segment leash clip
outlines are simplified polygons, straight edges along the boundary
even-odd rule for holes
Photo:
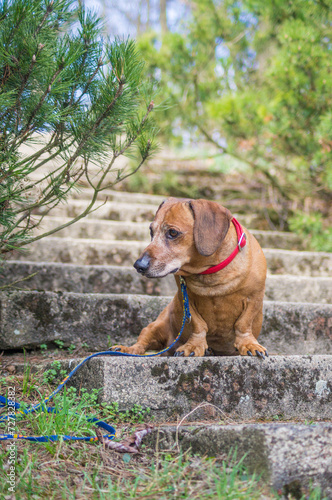
[[[245,234],[244,232],[242,233],[237,245],[240,252],[241,250],[242,252],[243,247],[241,247],[241,244],[244,237],[245,239]]]

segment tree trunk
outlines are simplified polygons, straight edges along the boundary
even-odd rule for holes
[[[142,29],[141,22],[142,4],[142,0],[140,0],[138,5],[138,9],[136,21],[136,31],[138,37],[141,33]]]
[[[160,21],[162,33],[166,33],[168,31],[167,22],[167,15],[166,10],[167,4],[167,0],[160,0]]]
[[[147,16],[146,27],[146,31],[150,29],[150,21],[151,9],[151,5],[150,0],[147,0]]]

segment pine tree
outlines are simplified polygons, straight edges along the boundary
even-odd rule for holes
[[[150,116],[153,106],[150,90],[143,77],[143,63],[132,40],[104,40],[102,22],[96,15],[70,0],[1,0],[0,5],[0,255],[4,254],[57,231],[85,216],[94,209],[100,192],[135,172],[155,149],[155,130]],[[73,189],[78,189],[83,182],[91,187],[93,194],[85,210],[69,222],[47,233],[35,235],[33,231],[54,207],[65,200]],[[134,158],[135,166],[118,167],[118,158],[124,155]],[[51,163],[55,165],[51,170],[44,166]]]

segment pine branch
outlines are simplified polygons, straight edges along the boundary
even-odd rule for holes
[[[48,17],[51,13],[53,10],[54,0],[51,0],[46,9],[46,11],[41,22],[37,28],[35,33],[35,37],[37,37],[46,21]]]
[[[36,63],[37,59],[37,58],[35,53],[32,57],[30,65],[27,72],[24,76],[22,81],[21,86],[18,91],[16,102],[12,107],[7,110],[1,115],[0,116],[0,121],[4,119],[8,115],[15,109],[18,107],[20,100],[26,84],[29,78]]]
[[[93,190],[95,190],[95,186],[92,182],[90,178],[90,176],[88,170],[88,159],[86,158],[84,158],[84,164],[85,176],[88,182],[88,183]]]
[[[75,106],[79,106],[78,105],[83,97],[85,96],[92,82],[100,69],[103,65],[103,60],[102,62],[101,57],[98,61],[97,67],[96,68],[87,82],[82,92],[77,101],[75,101]]]
[[[66,162],[65,162],[57,168],[44,176],[39,180],[33,182],[33,184],[30,184],[25,187],[22,187],[20,190],[21,193],[27,192],[41,183],[52,177],[55,173],[63,170],[67,164]],[[35,171],[45,164],[46,164],[51,160],[59,156],[59,152],[57,149],[57,151],[43,160],[33,167],[33,171]],[[75,140],[74,139],[67,145],[66,150],[68,149],[74,144]]]
[[[100,69],[104,64],[104,63],[101,57],[98,60],[96,69],[94,71],[90,77],[87,81],[83,90],[77,101],[74,102],[74,96],[77,89],[77,86],[72,89],[71,97],[69,102],[69,106],[75,105],[76,108],[79,104],[81,100],[86,94],[92,82],[98,73]],[[87,56],[87,51],[85,51],[83,60],[81,66],[81,71],[84,69],[85,63]]]
[[[5,230],[0,234],[0,253],[4,254],[38,240],[72,224],[98,209],[98,195],[114,165],[116,159],[130,149],[142,136],[142,143],[138,144],[142,156],[136,167],[135,172],[150,154],[151,144],[147,119],[154,105],[151,101],[143,117],[137,120],[145,92],[139,92],[142,85],[142,63],[137,54],[133,42],[112,42],[102,47],[100,39],[101,27],[97,18],[80,13],[81,30],[72,35],[70,31],[62,38],[58,37],[59,21],[70,17],[74,22],[69,2],[50,2],[45,7],[44,0],[27,0],[27,17],[14,34],[12,46],[17,49],[23,74],[11,75],[2,87],[2,120],[4,130],[0,140],[0,176],[1,188],[0,219]],[[94,191],[85,209],[70,221],[45,233],[33,236],[31,231],[39,227],[45,216],[66,199],[71,191],[84,176]],[[30,142],[34,132],[41,133],[51,128],[51,134],[39,148],[23,157],[19,147]],[[61,158],[60,165],[53,165],[52,171],[44,173],[35,181],[29,180],[29,176],[57,158]],[[5,28],[10,32],[11,20],[22,18],[22,12],[14,11],[21,6],[19,2],[9,10]],[[97,74],[104,64],[110,66],[112,74]],[[88,166],[91,162],[100,167],[96,174],[89,172]],[[112,156],[105,169],[101,162],[112,152]],[[36,221],[32,214],[37,210],[43,213]],[[29,15],[39,16],[37,21],[29,22]],[[0,51],[0,57],[7,61],[7,53]],[[118,175],[116,182],[129,175]],[[33,48],[37,43],[39,48],[34,53]],[[49,17],[53,11],[55,21]],[[61,77],[61,84],[55,84]]]
[[[40,272],[38,271],[34,273],[27,276],[23,278],[18,279],[11,283],[0,287],[0,290],[5,290],[12,287],[12,286],[22,282],[30,279],[35,276]]]
[[[50,94],[53,84],[63,69],[65,64],[60,63],[58,68],[53,75],[47,88],[41,98],[28,119],[26,125],[24,129],[22,129],[16,138],[13,145],[15,145],[18,138],[22,136],[20,141],[17,144],[19,147],[27,137],[28,133],[32,133],[34,128],[30,126],[44,102],[47,96]]]
[[[52,149],[58,144],[57,139],[57,135],[56,131],[53,131],[50,141],[42,148],[40,149],[35,153],[31,155],[24,158],[24,159],[17,163],[17,167],[21,167],[25,164],[33,163],[34,162],[44,153],[51,150]]]
[[[81,151],[88,140],[95,132],[101,123],[108,115],[111,110],[114,106],[118,99],[122,95],[124,88],[124,81],[120,81],[118,88],[114,97],[111,103],[107,106],[105,110],[97,119],[91,128],[87,130],[77,148],[75,152],[69,159],[67,165],[67,170],[69,170],[72,164],[80,154]]]
[[[141,133],[145,123],[154,106],[154,102],[152,101],[151,101],[147,109],[146,113],[142,119],[140,124],[137,130],[136,134],[135,134],[130,138],[122,149],[118,152],[114,153],[115,157],[117,157],[123,154],[133,143]]]
[[[27,241],[18,242],[14,245],[18,248],[26,245],[53,234],[69,226],[97,210],[106,203],[107,200],[101,205],[95,208],[93,208],[97,200],[98,193],[116,184],[137,172],[144,162],[148,158],[151,145],[151,141],[148,141],[145,153],[136,168],[130,173],[119,178],[110,185],[103,187],[102,186],[106,176],[108,174],[112,167],[116,158],[115,155],[103,173],[96,187],[91,184],[94,190],[94,193],[90,202],[84,211],[70,221],[47,232],[30,239]],[[43,215],[43,217],[62,201],[58,199],[54,205]],[[11,250],[4,249],[0,250],[0,254],[8,253]],[[149,114],[153,107],[150,102],[147,114]],[[35,207],[29,207],[29,211],[33,208],[37,208],[37,204]],[[41,206],[45,204],[43,201],[43,203],[39,202]],[[86,170],[87,172],[87,163],[86,165]]]
[[[16,248],[20,248],[45,237],[50,236],[55,233],[73,224],[83,218],[90,213],[97,199],[98,192],[96,190],[92,198],[92,199],[85,210],[80,214],[69,221],[47,232],[32,238],[27,241],[16,243],[15,246]],[[9,252],[12,250],[0,249],[0,254],[4,254]],[[57,204],[61,201],[58,200]],[[101,206],[105,204],[104,202]]]
[[[25,18],[25,10],[24,12],[23,10],[22,15],[19,19],[16,25],[12,28],[11,35],[7,41],[6,41],[8,46],[9,46],[11,41],[13,40],[15,35],[19,28]],[[3,78],[1,82],[1,88],[3,84]]]
[[[113,186],[124,180],[130,176],[135,174],[141,167],[148,157],[149,155],[149,151],[151,147],[151,143],[152,142],[148,141],[146,150],[146,154],[142,157],[141,161],[136,168],[129,173],[123,176],[121,176],[111,185]],[[106,186],[102,189],[99,190],[101,191],[108,188],[108,189],[112,186]]]

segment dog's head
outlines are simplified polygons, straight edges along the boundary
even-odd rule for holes
[[[162,277],[177,272],[186,264],[192,267],[201,266],[202,257],[209,257],[216,252],[227,234],[232,216],[228,210],[217,203],[212,201],[169,198],[159,206],[154,219],[150,226],[151,242],[136,262],[134,266],[138,272],[148,277]]]

